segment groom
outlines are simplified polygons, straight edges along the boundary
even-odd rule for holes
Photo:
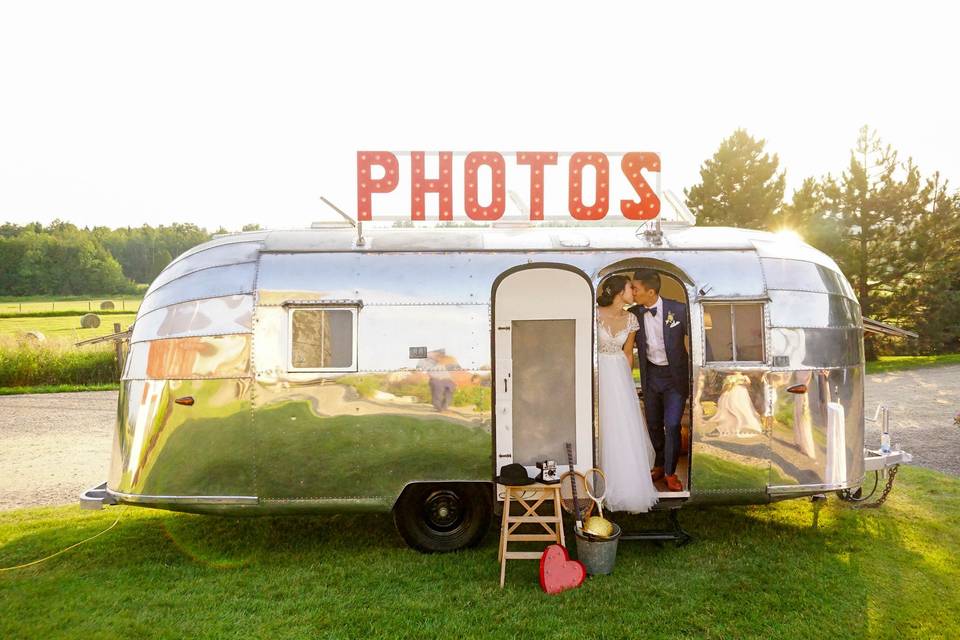
[[[657,271],[645,269],[635,272],[633,283],[635,306],[629,310],[637,315],[640,327],[635,337],[648,432],[656,453],[655,465],[651,472],[652,479],[656,481],[665,477],[668,491],[683,491],[683,485],[675,473],[681,445],[680,427],[689,387],[688,356],[684,340],[688,333],[687,307],[684,303],[660,298],[661,279]]]

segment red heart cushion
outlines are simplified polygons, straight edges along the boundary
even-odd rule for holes
[[[543,590],[549,594],[556,594],[566,590],[578,587],[584,582],[586,575],[585,566],[579,561],[570,559],[567,549],[561,545],[553,544],[544,549],[540,562],[540,583]]]

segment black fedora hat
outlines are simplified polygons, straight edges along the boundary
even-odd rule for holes
[[[517,463],[511,463],[501,468],[501,474],[495,478],[496,482],[503,485],[518,486],[533,484],[535,480],[529,477],[525,467],[521,464]]]

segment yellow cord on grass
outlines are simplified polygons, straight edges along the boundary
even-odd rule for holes
[[[120,516],[118,515],[117,519],[106,529],[86,539],[69,546],[57,552],[43,558],[27,563],[9,567],[0,568],[0,572],[10,571],[24,568],[41,563],[66,552],[80,545],[90,541],[106,533],[116,526],[120,520]]]

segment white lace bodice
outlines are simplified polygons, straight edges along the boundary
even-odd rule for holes
[[[627,325],[613,336],[607,327],[601,319],[598,313],[597,319],[598,331],[599,353],[604,354],[613,354],[622,353],[624,344],[629,333],[639,329],[639,322],[634,314],[627,312]]]

